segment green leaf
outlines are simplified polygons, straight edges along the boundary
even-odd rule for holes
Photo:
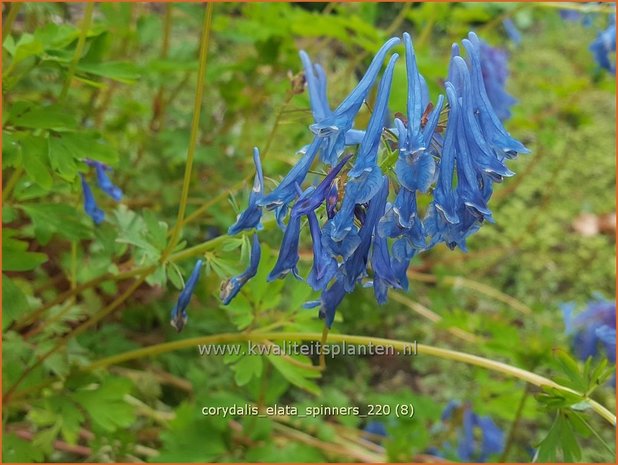
[[[2,168],[22,166],[22,149],[15,136],[13,133],[4,131],[2,135]]]
[[[22,102],[18,102],[11,109],[8,120],[13,126],[37,129],[66,130],[76,129],[77,123],[74,112],[63,106],[54,104],[46,106]]]
[[[263,366],[262,357],[255,355],[246,355],[233,365],[232,369],[235,371],[235,381],[238,386],[243,386],[250,382],[253,377],[259,378],[261,375]]]
[[[35,228],[35,232],[40,243],[47,243],[53,234],[58,234],[69,240],[76,240],[85,239],[91,237],[91,231],[89,227],[83,223],[83,216],[75,209],[68,205],[62,204],[34,204],[32,205],[21,205],[20,207],[31,219]]]
[[[26,250],[27,246],[27,242],[6,238],[3,230],[3,235],[2,252],[3,256],[2,261],[2,271],[29,271],[36,268],[48,260],[47,254],[35,252],[30,252]]]
[[[4,433],[2,440],[2,458],[4,463],[27,463],[40,462],[44,461],[44,455],[42,451],[33,447],[31,442],[22,439],[11,433]]]
[[[299,362],[307,364],[306,368],[302,367],[297,364],[293,363],[285,358],[277,355],[269,354],[267,357],[271,364],[291,383],[314,394],[318,395],[320,392],[320,388],[310,379],[319,378],[321,373],[309,364],[312,362],[307,357],[297,356],[288,356]]]
[[[82,62],[77,66],[77,71],[111,79],[114,80],[125,83],[131,83],[137,80],[141,76],[136,65],[129,62],[115,62],[93,63],[88,63]]]
[[[92,421],[105,431],[110,432],[116,431],[119,428],[125,428],[131,425],[135,418],[134,408],[125,402],[124,396],[130,392],[131,388],[131,384],[128,380],[120,378],[108,378],[96,389],[92,389],[79,391],[73,394],[73,399],[85,409]]]
[[[40,136],[29,135],[22,140],[22,156],[24,164],[24,169],[31,180],[43,188],[47,190],[51,189],[53,182],[49,157],[47,140]]]
[[[560,461],[569,462],[578,461],[581,457],[581,453],[573,427],[564,411],[559,410],[550,430],[547,435],[538,445],[537,457],[536,461],[541,462],[556,462]]]
[[[2,324],[4,329],[20,316],[30,310],[29,304],[25,295],[20,288],[16,285],[14,281],[3,274],[2,279],[2,310]]]

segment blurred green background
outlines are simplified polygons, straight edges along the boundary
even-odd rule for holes
[[[425,356],[344,356],[329,360],[324,374],[298,366],[310,360],[275,360],[265,357],[199,356],[194,348],[155,354],[100,369],[84,369],[96,360],[135,349],[193,337],[254,330],[277,324],[282,331],[322,331],[315,312],[301,307],[314,297],[308,286],[290,279],[266,284],[265,279],[281,239],[280,231],[262,233],[263,255],[259,274],[229,307],[219,305],[219,282],[245,269],[248,239],[222,236],[246,203],[253,176],[252,147],[261,147],[268,192],[296,160],[295,151],[311,141],[307,126],[312,123],[307,93],[292,93],[292,78],[302,70],[297,50],[303,49],[327,70],[330,102],[339,102],[357,83],[377,49],[389,37],[407,31],[413,36],[420,72],[426,77],[434,102],[446,76],[451,44],[473,30],[487,42],[510,52],[508,91],[518,99],[506,128],[533,152],[508,163],[518,175],[497,186],[490,204],[497,224],[485,226],[469,240],[469,254],[440,246],[414,259],[409,293],[392,292],[388,304],[378,307],[370,289],[358,289],[343,300],[333,332],[405,340],[459,350],[512,364],[554,379],[560,375],[553,349],[570,350],[559,305],[572,301],[582,306],[596,295],[615,298],[615,77],[599,69],[587,47],[607,21],[607,12],[591,14],[591,26],[562,19],[557,8],[535,4],[267,3],[214,5],[201,117],[182,240],[169,262],[159,265],[167,237],[176,220],[193,114],[204,4],[97,3],[78,62],[74,62],[85,11],[85,4],[23,3],[20,8],[3,3],[3,67],[3,461],[434,461],[429,448],[440,448],[453,432],[439,428],[441,411],[451,399],[470,403],[477,414],[488,415],[509,435],[509,452],[494,460],[530,462],[535,447],[546,435],[554,416],[522,382],[478,368]],[[354,416],[299,418],[205,417],[202,406],[258,405],[335,406],[414,403],[414,418],[381,417],[388,436],[378,439],[363,432],[368,420]],[[107,220],[96,228],[84,213],[78,172],[87,172],[81,159],[92,156],[108,163],[125,194],[120,204],[96,194]],[[189,326],[179,335],[169,325],[169,312],[197,257],[181,251],[208,242],[203,249],[206,266],[190,308]],[[405,62],[397,63],[390,103],[390,113],[405,112]],[[597,462],[614,460],[593,434],[579,438],[584,460]],[[585,418],[601,438],[614,445],[614,430],[592,414]],[[519,46],[508,39],[501,21],[511,18],[523,34]],[[593,395],[614,412],[615,390],[606,384]],[[363,128],[370,114],[364,109],[355,126]],[[62,89],[71,73],[75,75],[65,97]],[[142,283],[132,271],[149,269]],[[300,249],[310,255],[308,240]]]

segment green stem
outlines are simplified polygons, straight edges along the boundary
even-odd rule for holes
[[[373,337],[338,334],[329,334],[328,338],[331,343],[343,343],[362,346],[367,345],[391,347],[399,352],[414,353],[415,348],[417,353],[477,366],[517,378],[539,387],[550,387],[582,396],[581,394],[567,387],[560,385],[549,379],[531,372],[500,362],[466,353],[427,345]],[[321,333],[306,333],[284,332],[272,333],[256,331],[252,333],[228,333],[187,339],[154,345],[101,359],[85,367],[84,370],[92,370],[132,360],[205,344],[224,344],[234,342],[259,341],[266,339],[271,340],[300,341],[321,341],[323,336]],[[593,410],[611,424],[616,426],[616,418],[614,414],[592,399],[586,399]]]
[[[82,55],[85,46],[86,38],[90,25],[95,5],[95,2],[87,2],[85,9],[81,27],[81,29],[77,44],[73,58],[69,66],[69,70],[60,95],[58,100],[62,101],[66,98],[69,89],[79,61]]]
[[[8,200],[12,191],[16,185],[23,171],[23,167],[19,165],[13,172],[8,180],[6,185],[3,190],[2,195],[2,201],[4,202]]]
[[[178,213],[177,221],[174,227],[168,246],[161,256],[161,263],[165,262],[169,255],[177,245],[182,227],[185,214],[191,178],[192,168],[196,148],[199,129],[199,124],[204,90],[207,59],[212,20],[214,2],[208,2],[204,16],[200,49],[199,64],[191,130],[180,202]]]
[[[507,457],[514,442],[516,432],[517,432],[525,404],[530,393],[529,385],[526,385],[526,387],[518,405],[513,419],[504,450],[501,456],[499,461],[503,463],[506,462]]]
[[[3,25],[2,40],[3,44],[5,40],[10,33],[12,29],[13,24],[22,6],[21,2],[12,3],[5,21]]]

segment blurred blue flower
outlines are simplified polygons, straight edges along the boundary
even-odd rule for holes
[[[96,175],[97,179],[97,184],[99,188],[116,201],[120,201],[122,199],[123,193],[121,189],[117,186],[112,183],[111,180],[107,174],[107,171],[111,169],[106,165],[100,162],[95,161],[91,160],[86,160],[86,164],[95,168]]]
[[[575,316],[575,304],[571,303],[562,306],[567,335],[573,335],[572,347],[574,352],[579,359],[584,361],[591,357],[601,356],[601,347],[610,362],[615,363],[615,354],[616,342],[615,338],[616,318],[616,301],[596,300],[590,302],[584,311]]]
[[[595,59],[599,65],[601,67],[612,73],[616,73],[615,63],[616,41],[616,31],[615,18],[612,14],[610,18],[610,23],[607,28],[599,33],[597,37],[590,46],[590,50],[593,52]],[[613,54],[613,58],[609,57]]]
[[[249,279],[253,278],[257,273],[258,268],[261,256],[261,249],[257,233],[254,234],[250,257],[250,263],[244,272],[237,276],[235,276],[222,283],[220,293],[220,298],[223,304],[226,305],[230,303],[232,299],[236,296]]]
[[[252,190],[249,199],[249,204],[246,210],[239,214],[235,223],[229,227],[228,234],[233,235],[243,230],[255,228],[261,231],[262,227],[261,223],[262,209],[257,203],[262,197],[264,188],[264,180],[258,147],[254,147],[253,152],[253,158],[256,169],[256,173]]]
[[[104,219],[105,214],[97,205],[93,194],[91,189],[84,176],[80,174],[82,187],[84,198],[84,211],[91,217],[95,224],[100,224]]]
[[[463,405],[458,401],[451,401],[444,410],[441,416],[441,423],[448,423],[454,427],[457,433],[457,443],[456,454],[461,461],[468,462],[486,462],[492,455],[500,453],[504,450],[505,445],[504,440],[504,433],[493,421],[489,416],[480,416],[473,412],[469,405]],[[452,451],[452,446],[448,441],[444,446],[445,451]],[[478,437],[482,438],[479,443]]]
[[[560,16],[563,20],[570,21],[578,21],[582,18],[582,13],[576,10],[570,9],[560,9],[559,12]]]
[[[384,423],[377,421],[371,421],[366,424],[363,431],[368,437],[370,441],[378,443],[379,440],[378,436],[383,437],[387,437],[387,431]]]
[[[515,99],[507,93],[505,87],[508,76],[508,55],[506,50],[490,46],[482,41],[480,46],[481,58],[481,67],[483,79],[489,100],[494,109],[496,114],[501,121],[505,121],[510,118],[511,114],[510,107],[516,103]]]
[[[182,331],[188,320],[188,316],[186,310],[189,304],[194,291],[199,279],[203,262],[201,259],[198,259],[191,274],[179,296],[177,302],[171,312],[171,316],[170,323],[178,332]]]
[[[521,44],[522,36],[520,32],[516,26],[510,18],[506,18],[502,23],[505,30],[507,34],[511,41],[518,45]]]

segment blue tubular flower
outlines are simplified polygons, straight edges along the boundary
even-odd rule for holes
[[[108,167],[102,163],[93,161],[91,165],[95,167],[96,174],[97,178],[97,183],[99,187],[103,191],[116,201],[120,201],[122,199],[123,193],[121,189],[117,186],[112,183],[107,173]]]
[[[507,17],[502,23],[505,30],[507,34],[511,41],[518,45],[521,44],[522,36],[520,32],[511,19]]]
[[[510,158],[514,157],[519,153],[530,153],[527,148],[508,133],[500,121],[491,105],[483,81],[481,66],[480,49],[480,39],[472,32],[468,34],[469,40],[464,39],[462,42],[468,54],[471,66],[470,70],[472,89],[472,94],[474,97],[473,109],[478,118],[481,129],[487,141],[496,152]]]
[[[408,33],[404,33],[404,41],[406,56],[406,64],[408,88],[407,101],[407,128],[400,119],[395,121],[399,139],[399,157],[396,164],[395,171],[401,185],[412,191],[418,190],[425,193],[433,181],[435,170],[435,163],[432,156],[427,152],[438,121],[443,101],[442,96],[438,101],[437,108],[433,111],[431,122],[422,129],[422,120],[425,109],[423,105],[423,80],[417,69],[416,61],[411,39]]]
[[[345,277],[344,285],[346,292],[352,292],[357,281],[366,275],[366,268],[370,246],[372,241],[374,230],[378,223],[379,218],[383,214],[388,194],[389,183],[387,177],[383,175],[380,189],[374,197],[369,203],[365,221],[359,230],[358,235],[360,242],[349,259],[344,262],[343,266],[343,273]]]
[[[340,246],[331,242],[340,243],[344,241],[348,241],[347,237],[354,229],[354,209],[355,205],[369,202],[377,193],[382,183],[382,173],[377,163],[377,154],[383,129],[384,115],[386,115],[394,66],[398,58],[398,54],[393,54],[380,83],[376,100],[376,105],[370,119],[367,130],[360,146],[358,155],[354,165],[349,172],[344,198],[341,209],[328,224],[327,230],[330,235],[327,247],[332,253],[342,250]],[[349,244],[353,243],[354,238],[350,238]]]
[[[337,307],[338,307],[346,293],[341,275],[339,275],[328,289],[322,292],[320,300],[319,318],[324,320],[327,327],[331,328],[333,323]]]
[[[597,37],[590,46],[590,49],[593,53],[596,60],[600,67],[612,73],[616,73],[615,63],[616,41],[616,29],[615,20],[610,23],[607,29],[599,33]],[[612,52],[614,55],[614,62],[611,61],[610,56]]]
[[[603,347],[607,356],[610,361],[615,362],[615,338],[616,316],[616,307],[615,302],[600,300],[590,302],[585,310],[574,318],[572,314],[573,308],[573,304],[564,307],[565,321],[568,335],[574,334],[572,347],[576,355],[579,359],[584,361],[590,357],[595,357],[600,355],[599,347]]]
[[[326,201],[326,210],[328,219],[332,219],[336,213],[336,207],[338,200],[338,188],[336,183],[333,183],[327,194]]]
[[[277,187],[269,194],[257,200],[257,205],[264,206],[270,210],[286,206],[295,199],[298,194],[296,185],[302,185],[303,182],[313,162],[321,144],[320,140],[316,138],[307,149],[301,158],[287,174]]]
[[[498,118],[502,121],[509,119],[511,115],[510,107],[516,103],[515,99],[507,93],[505,87],[508,76],[508,56],[506,51],[502,49],[492,47],[483,42],[480,47],[481,57],[481,67],[483,79],[489,100]]]
[[[291,271],[296,278],[301,279],[296,268],[299,258],[298,252],[301,218],[299,215],[291,215],[284,233],[277,261],[267,278],[269,282],[275,279],[284,277]]]
[[[312,211],[307,214],[313,245],[313,265],[307,280],[308,284],[315,290],[324,290],[329,282],[336,274],[338,267],[337,261],[324,249],[321,243],[321,234],[317,218],[316,213]]]
[[[84,197],[84,211],[91,217],[95,224],[100,224],[104,219],[104,212],[97,206],[91,189],[83,175],[79,175],[81,176],[81,181]]]
[[[341,159],[339,163],[330,171],[315,189],[308,189],[300,195],[300,197],[292,208],[291,215],[305,215],[316,210],[325,200],[329,194],[334,180],[348,161],[353,156],[350,154]]]
[[[463,405],[458,401],[450,401],[441,416],[441,423],[449,422],[454,423],[454,427],[459,427],[457,430],[458,439],[457,446],[457,455],[462,462],[485,462],[493,455],[502,452],[505,446],[504,435],[503,431],[496,425],[490,417],[486,416],[479,416],[471,410],[469,406]],[[451,450],[451,445],[447,442],[444,449]],[[480,443],[476,440],[477,434],[481,436],[482,439]]]
[[[230,303],[233,298],[237,295],[246,282],[257,274],[258,267],[261,256],[261,249],[257,233],[253,237],[253,244],[251,250],[250,261],[249,265],[245,271],[239,275],[233,277],[222,283],[220,293],[220,298],[225,306]]]
[[[263,197],[264,182],[260,156],[258,148],[254,146],[253,153],[253,158],[256,169],[256,173],[252,190],[250,194],[248,208],[239,214],[235,223],[229,227],[228,234],[233,235],[243,230],[248,229],[257,228],[258,230],[262,229],[261,220],[262,212],[262,208],[258,205],[258,201]]]
[[[371,261],[374,274],[373,279],[373,284],[374,294],[378,303],[383,305],[387,300],[388,287],[397,288],[401,288],[402,286],[391,265],[391,258],[389,254],[387,239],[379,235],[376,228],[374,235],[372,250]]]
[[[391,49],[400,42],[400,38],[391,38],[380,48],[365,74],[357,86],[330,115],[321,120],[317,120],[310,128],[317,138],[323,142],[322,160],[330,165],[335,164],[344,147],[347,132],[349,131],[360,108],[375,80],[386,56]],[[321,114],[319,110],[313,114]]]
[[[198,282],[200,275],[203,262],[201,259],[196,262],[192,273],[186,283],[176,303],[171,312],[170,324],[180,333],[188,321],[188,316],[186,310],[189,304],[195,288]]]

